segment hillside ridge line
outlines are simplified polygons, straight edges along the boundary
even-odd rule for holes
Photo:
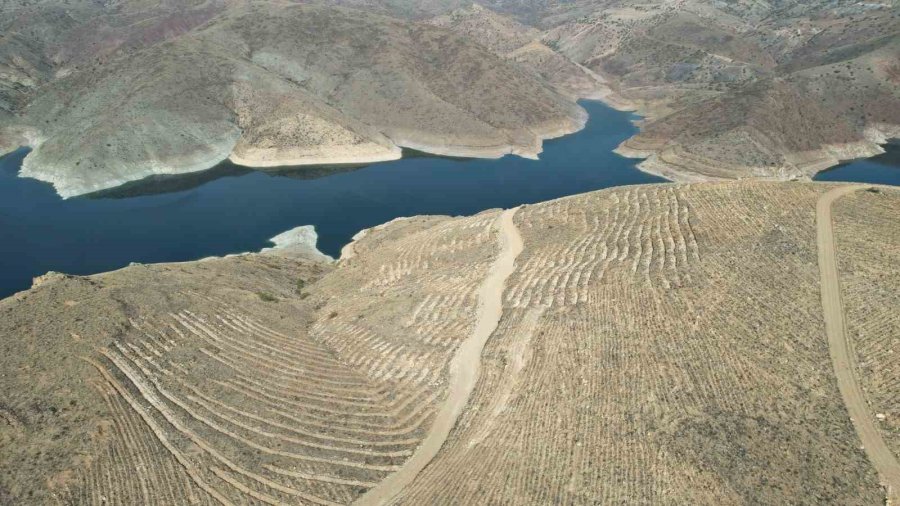
[[[516,259],[524,247],[522,238],[514,222],[514,216],[518,208],[513,208],[502,212],[496,223],[500,236],[501,252],[492,265],[489,273],[478,289],[478,304],[476,324],[471,334],[460,346],[450,364],[450,376],[448,394],[436,415],[434,421],[422,443],[400,469],[386,478],[359,498],[354,504],[365,506],[388,503],[416,478],[419,474],[437,455],[469,400],[479,377],[481,354],[487,341],[496,329],[502,316],[502,298],[507,278],[514,272]]]

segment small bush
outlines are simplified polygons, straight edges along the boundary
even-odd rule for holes
[[[298,278],[296,282],[296,291],[299,295],[300,294],[302,293],[305,287],[305,282],[302,278]]]
[[[267,302],[272,302],[277,300],[278,299],[274,296],[268,293],[264,292],[257,292],[257,294],[262,301]]]

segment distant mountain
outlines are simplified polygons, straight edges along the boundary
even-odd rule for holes
[[[900,10],[894,1],[861,2],[838,0],[760,2],[752,1],[718,2],[688,0],[649,2],[633,0],[518,1],[488,0],[460,9],[450,0],[443,4],[451,13],[435,17],[431,22],[455,30],[530,69],[565,93],[601,98],[617,107],[636,110],[646,117],[640,134],[621,145],[621,154],[648,158],[640,167],[676,180],[757,177],[782,179],[807,177],[844,159],[871,156],[882,151],[880,144],[900,136]]]
[[[633,108],[648,117],[639,135],[623,144],[622,153],[649,158],[641,167],[677,179],[759,177],[785,178],[810,175],[843,159],[876,155],[886,139],[900,135],[900,8],[890,2],[701,2],[693,0],[652,3],[627,1],[575,3],[564,11],[547,9],[540,18],[547,28],[543,41],[605,78],[613,91],[607,100],[622,107]]]
[[[208,168],[226,158],[253,167],[332,163],[358,163],[398,158],[401,146],[438,154],[494,157],[509,153],[535,157],[543,139],[572,132],[584,125],[584,112],[538,77],[461,36],[442,28],[345,8],[277,3],[209,3],[194,6],[143,10],[133,2],[106,8],[98,19],[58,13],[70,28],[65,35],[30,39],[34,61],[2,75],[8,89],[0,143],[6,150],[24,142],[35,148],[25,161],[21,174],[52,182],[63,197],[96,191],[155,174],[183,173]],[[12,33],[2,50],[10,62],[19,61],[23,43]],[[50,16],[38,8],[35,15]]]
[[[886,0],[863,2],[845,0],[713,1],[683,0],[648,2],[641,0],[479,0],[475,7],[460,8],[454,0],[442,3],[449,13],[435,18],[435,22],[465,34],[492,49],[517,42],[513,22],[522,25],[530,38],[539,30],[539,39],[509,53],[549,81],[574,79],[573,63],[580,65],[607,86],[589,94],[579,84],[574,87],[583,96],[598,96],[616,107],[636,110],[646,117],[641,133],[620,147],[621,154],[648,158],[640,167],[679,180],[749,177],[778,178],[806,177],[843,159],[871,156],[882,151],[879,145],[900,134],[900,5]],[[550,72],[543,61],[535,65],[536,55],[555,62]]]
[[[676,180],[756,177],[782,179],[806,177],[843,159],[877,155],[883,142],[900,134],[900,9],[892,3],[835,0],[759,2],[596,0],[555,1],[349,0],[307,3],[218,0],[178,2],[5,1],[0,9],[0,153],[24,144],[37,147],[25,162],[23,174],[53,182],[63,196],[103,189],[152,174],[183,173],[206,168],[225,158],[253,167],[322,163],[358,163],[397,158],[403,146],[439,154],[474,156],[537,155],[541,139],[575,131],[585,119],[573,100],[590,96],[644,115],[641,132],[618,148],[623,155],[647,158],[640,167]]]

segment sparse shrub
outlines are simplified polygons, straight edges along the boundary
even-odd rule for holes
[[[273,302],[277,300],[277,298],[273,295],[266,292],[257,292],[257,294],[262,301],[267,302]]]

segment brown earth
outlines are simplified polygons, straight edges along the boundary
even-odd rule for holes
[[[853,344],[848,335],[840,283],[840,277],[837,265],[832,212],[834,202],[844,196],[866,188],[859,186],[844,186],[832,190],[820,197],[817,207],[817,240],[819,255],[820,282],[825,323],[836,377],[845,404],[868,457],[878,472],[888,492],[888,504],[893,504],[900,500],[900,463],[882,437],[867,403],[858,376],[859,366],[856,355],[852,350]]]

